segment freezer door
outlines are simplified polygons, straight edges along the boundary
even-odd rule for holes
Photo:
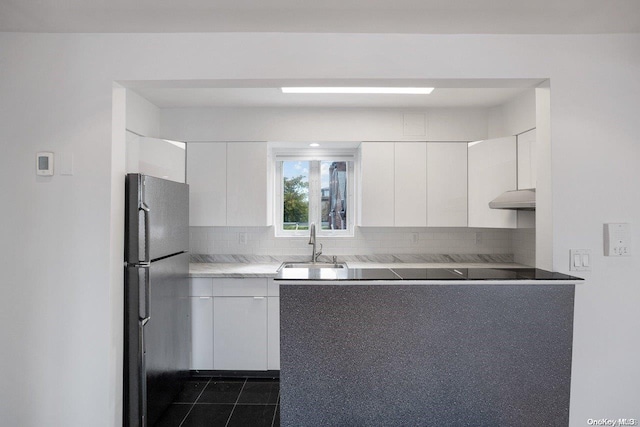
[[[126,181],[126,242],[125,259],[130,264],[137,264],[141,262],[146,262],[189,250],[189,188],[187,184],[180,183],[139,174],[128,174]]]

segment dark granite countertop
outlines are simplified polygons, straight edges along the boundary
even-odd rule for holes
[[[528,283],[575,284],[583,281],[583,279],[561,273],[532,268],[392,268],[348,268],[344,269],[324,268],[307,269],[303,268],[292,268],[279,271],[274,280],[285,282],[316,282],[362,282],[366,281],[401,282],[405,284],[409,282],[436,282],[456,284],[470,284],[474,282],[517,283]]]

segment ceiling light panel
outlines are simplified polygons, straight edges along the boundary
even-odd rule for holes
[[[281,87],[282,93],[314,94],[408,94],[413,95],[420,94],[424,95],[429,94],[435,89],[431,87]]]

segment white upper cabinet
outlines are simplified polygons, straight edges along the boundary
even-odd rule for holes
[[[536,150],[536,130],[532,129],[517,136],[517,148],[518,170],[518,189],[523,189],[536,188],[537,165]]]
[[[267,226],[271,224],[271,197],[269,172],[270,168],[267,148],[267,144],[262,142],[253,143],[189,143],[187,151],[187,182],[190,186],[190,226]]]
[[[250,143],[227,143],[227,226],[266,226],[271,225],[271,195],[269,183],[270,179],[269,174],[270,169],[267,143],[261,142],[254,142]]]
[[[189,219],[190,226],[227,226],[227,166],[226,162],[227,152],[227,143],[189,143],[187,149],[187,182],[190,186]]]
[[[365,142],[360,145],[360,174],[361,178],[359,187],[360,193],[359,225],[379,227],[394,226],[394,193],[395,189],[394,178],[394,143],[390,142],[381,143]]]
[[[138,173],[182,183],[185,183],[185,143],[176,141],[163,140],[158,138],[142,137],[135,135],[131,132],[127,132],[126,159],[126,169],[127,173]]]
[[[460,143],[395,142],[397,143],[361,143],[361,189],[360,226],[423,227],[427,226],[442,227],[467,227],[467,144]]]
[[[394,160],[394,225],[400,227],[423,227],[427,225],[427,143],[407,142],[395,143]]]
[[[509,228],[517,228],[517,215],[515,210],[493,209],[488,207],[489,202],[504,192],[516,189],[516,138],[513,136],[482,141],[468,147],[468,180],[469,184],[468,193],[468,227]]]
[[[426,169],[427,175],[427,227],[467,227],[467,143],[427,143],[427,165]]]

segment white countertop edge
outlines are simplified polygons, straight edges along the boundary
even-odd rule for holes
[[[281,263],[190,263],[189,278],[246,278],[257,277],[270,278],[276,276]],[[520,264],[510,263],[379,263],[347,262],[348,268],[387,268],[391,269],[398,268],[532,268]]]
[[[296,285],[323,285],[327,286],[364,285],[427,285],[440,285],[444,286],[449,285],[534,285],[538,286],[559,285],[576,285],[581,283],[581,281],[569,280],[471,280],[376,280],[301,280],[295,279],[291,280],[274,279],[274,283],[285,286]]]

